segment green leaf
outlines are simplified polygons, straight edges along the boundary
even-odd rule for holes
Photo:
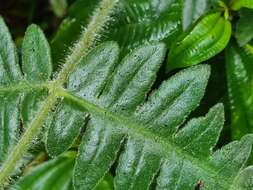
[[[231,9],[234,10],[238,10],[242,8],[243,7],[247,8],[251,8],[251,9],[253,8],[253,4],[252,0],[232,0],[231,5]]]
[[[46,138],[46,144],[47,152],[48,152],[50,156],[56,156],[61,153],[65,151],[73,145],[79,134],[81,129],[81,127],[83,127],[85,123],[85,113],[81,112],[78,110],[74,109],[66,103],[63,104],[59,105],[58,105],[52,117],[52,120],[48,123],[49,127]]]
[[[39,27],[35,25],[32,25],[28,27],[23,40],[22,49],[22,70],[24,74],[24,77],[29,84],[36,83],[47,82],[50,78],[52,74],[52,64],[51,57],[50,48],[45,36]],[[29,93],[25,93],[22,98],[21,113],[21,117],[25,127],[27,127],[29,122],[34,118],[36,111],[40,106],[41,101],[43,101],[48,93],[43,90]]]
[[[104,178],[97,186],[95,189],[96,190],[111,190],[115,189],[113,187],[113,179],[112,175],[108,174],[104,177]]]
[[[113,16],[110,24],[101,36],[99,41],[113,40],[118,42],[119,46],[124,49],[123,56],[132,49],[148,41],[164,41],[169,47],[174,39],[181,31],[181,2],[176,0],[163,0],[159,1],[155,0],[124,0],[119,2],[118,9]],[[94,8],[98,0],[79,0],[72,5],[69,12],[69,17],[63,21],[52,42],[52,49],[55,69],[60,60],[61,62],[67,48],[78,38],[81,27],[86,25],[91,14],[91,12]]]
[[[223,50],[226,46],[229,41],[231,34],[231,23],[222,16],[221,13],[210,13],[202,18],[190,31],[184,34],[177,40],[173,44],[169,53],[167,68],[167,71],[177,68],[185,67],[197,64],[207,60],[214,56]]]
[[[69,151],[60,156],[39,165],[33,168],[16,182],[11,188],[13,190],[49,190],[47,189],[56,190],[74,190],[72,183],[72,176],[76,154],[74,151]],[[113,190],[113,177],[108,173],[104,178],[98,185],[94,190]]]
[[[24,37],[22,47],[22,71],[24,72],[25,78],[29,81],[34,82],[45,81],[49,79],[52,73],[52,67],[50,51],[49,45],[43,33],[39,27],[35,25],[30,25],[32,26],[29,26]]]
[[[165,55],[165,48],[164,44],[153,44],[149,45],[145,45],[138,48],[125,57],[116,69],[111,78],[108,82],[97,103],[104,106],[121,113],[131,114],[141,102],[143,102],[146,95],[155,79],[156,74],[162,62]],[[95,117],[91,119],[86,132],[81,143],[74,174],[74,184],[77,189],[90,189],[95,187],[97,181],[99,181],[108,170],[111,165],[116,158],[117,153],[124,138],[124,135],[121,130],[117,130],[116,126],[118,125],[109,120],[109,121]],[[111,126],[113,126],[115,125],[114,130],[111,130]],[[99,169],[96,170],[92,169],[95,167]]]
[[[183,129],[182,129],[175,135],[174,140],[177,144],[181,146],[185,150],[194,156],[197,155],[200,157],[205,157],[209,156],[213,148],[216,144],[218,140],[219,135],[222,129],[224,121],[223,106],[222,104],[217,104],[219,105],[214,106],[205,117],[190,120]],[[202,147],[201,149],[198,147]],[[208,139],[205,138],[208,137]]]
[[[14,167],[16,162],[26,149],[29,142],[52,110],[50,118],[51,124],[47,138],[47,147],[49,154],[53,156],[63,153],[62,155],[37,167],[19,180],[14,189],[85,189],[105,188],[112,189],[112,179],[116,189],[138,190],[149,189],[175,189],[190,190],[203,188],[209,190],[244,190],[252,187],[251,168],[244,168],[251,153],[253,134],[243,136],[240,140],[232,142],[220,148],[215,147],[224,121],[224,107],[220,104],[216,105],[204,116],[186,121],[194,110],[200,103],[205,91],[210,74],[210,67],[206,65],[194,66],[181,71],[159,85],[160,79],[154,84],[157,74],[164,60],[166,52],[166,45],[162,43],[145,43],[141,47],[138,43],[122,48],[120,57],[118,44],[112,42],[102,43],[82,58],[81,51],[72,55],[74,61],[80,57],[80,62],[69,62],[60,73],[60,77],[50,81],[51,73],[50,50],[43,34],[36,26],[32,25],[27,31],[22,49],[23,57],[19,68],[17,60],[11,58],[16,56],[15,49],[5,24],[0,22],[0,37],[4,37],[0,46],[0,64],[3,80],[0,81],[0,116],[1,132],[5,134],[0,148],[3,152],[4,160],[11,140],[19,137],[10,130],[22,131],[22,126],[29,124],[33,120],[31,126],[18,146],[9,157],[12,162],[5,162],[0,175],[0,182],[9,174]],[[222,30],[231,31],[231,24],[218,13],[212,13],[202,19],[187,33],[178,38],[179,42],[186,43],[182,47],[186,52],[191,45],[197,45],[199,49],[191,60],[196,64],[211,57],[202,55],[201,51],[208,51],[209,56],[214,55],[221,51],[221,43],[225,42]],[[133,4],[128,5],[125,1],[120,1],[118,15],[122,14],[122,6],[125,2],[131,13],[127,20],[131,20],[131,15],[144,12],[149,15],[150,6],[155,8],[155,13],[172,2],[179,6],[177,1],[166,1],[146,0],[139,0],[144,6],[138,7],[133,0],[127,0]],[[34,115],[42,100],[48,93],[45,89],[49,90],[49,95],[38,115]],[[76,149],[79,143],[78,136],[82,140],[78,150],[77,159],[75,152],[62,153],[69,149]],[[220,46],[213,49],[209,46],[215,38]],[[105,178],[111,168],[115,177],[108,180]],[[227,60],[239,59],[241,54],[236,57],[232,54]],[[212,31],[218,28],[218,37],[214,38]],[[139,46],[129,52],[122,60],[118,61],[129,50],[136,46]],[[20,74],[12,74],[13,68],[19,70]],[[214,24],[209,26],[209,18]],[[184,55],[178,54],[178,60]],[[120,19],[111,23],[115,25]],[[253,88],[250,82],[249,91]],[[23,123],[20,125],[20,114]],[[152,17],[151,21],[160,16]],[[81,45],[77,42],[76,49]],[[246,101],[251,103],[251,97]],[[45,57],[46,61],[40,57]]]
[[[196,108],[204,94],[205,89],[210,73],[209,67],[204,65],[192,67],[180,72],[164,83],[145,100],[165,54],[164,44],[148,44],[138,48],[127,55],[115,69],[108,80],[105,80],[104,87],[96,98],[91,98],[90,93],[97,93],[97,85],[92,85],[92,81],[97,82],[96,80],[76,79],[78,84],[87,84],[93,87],[80,94],[80,85],[71,87],[70,92],[63,92],[66,102],[77,109],[89,114],[90,119],[80,145],[73,176],[73,182],[76,189],[93,189],[109,170],[120,152],[121,153],[117,166],[114,182],[116,189],[148,189],[157,176],[156,182],[157,189],[195,189],[201,181],[205,184],[206,189],[212,190],[217,189],[225,190],[236,187],[233,183],[237,174],[241,171],[250,154],[252,144],[251,135],[247,136],[236,142],[229,144],[213,153],[213,149],[217,142],[224,120],[224,113],[223,106],[219,104],[213,107],[206,116],[191,120],[183,127],[179,129],[192,110]],[[74,73],[81,73],[82,69],[78,68]],[[124,143],[124,150],[120,151]],[[97,57],[101,54],[97,51]]]
[[[9,85],[13,83],[17,83],[21,78],[22,76],[18,63],[18,59],[16,51],[15,46],[11,38],[9,31],[2,18],[0,16],[0,42],[1,40],[0,47],[1,54],[0,57],[0,84],[1,86],[5,86]]]
[[[79,148],[79,152],[77,158],[73,176],[73,180],[75,189],[93,189],[108,171],[111,166],[116,158],[118,152],[123,141],[124,134],[116,128],[116,124],[112,123],[111,121],[107,121],[94,117],[89,123],[81,144]],[[117,129],[111,130],[111,126],[113,126]]]
[[[40,165],[31,170],[28,174],[23,177],[21,177],[17,183],[11,188],[14,190],[46,190],[50,189],[55,190],[69,190],[73,189],[71,177],[73,172],[73,168],[75,159],[75,152],[68,152],[63,155],[53,160],[51,160]]]
[[[11,149],[13,148],[16,143],[19,136],[19,128],[20,124],[19,117],[19,112],[18,105],[20,100],[18,95],[14,93],[10,94],[0,95],[1,100],[0,107],[0,121],[1,119],[0,128],[0,162],[3,162]]]
[[[19,110],[18,105],[20,100],[20,96],[14,92],[10,92],[2,90],[8,88],[13,84],[18,83],[22,76],[20,69],[18,65],[18,61],[15,46],[11,38],[9,31],[2,18],[0,16],[0,77],[0,97],[1,101],[0,102],[0,163],[4,160],[9,152],[16,142],[19,135],[19,129],[20,124],[19,117]]]
[[[205,89],[210,73],[209,67],[195,67],[189,70],[185,70],[179,73],[172,77],[168,80],[162,83],[162,84],[158,90],[152,93],[148,100],[141,106],[137,110],[135,114],[138,120],[146,125],[156,133],[162,136],[168,137],[168,135],[172,135],[185,120],[187,115],[189,115],[198,105],[201,99],[204,95]]]
[[[237,189],[240,188],[244,190],[251,190],[253,187],[253,166],[250,166],[248,167],[239,173],[234,182]]]
[[[105,31],[105,40],[114,40],[118,42],[120,46],[127,52],[132,49],[146,42],[158,42],[163,41],[169,48],[175,37],[181,32],[181,14],[182,8],[181,1],[173,0],[162,0],[158,1],[154,0],[124,0],[120,2],[120,8],[119,13],[115,15],[115,21],[110,26],[111,30]]]
[[[253,109],[252,107],[253,103],[252,90],[253,80],[252,75],[253,77],[253,54],[246,49],[238,47],[237,43],[231,42],[226,50],[226,65],[228,86],[228,90],[230,102],[231,116],[232,138],[237,139],[246,134],[253,131],[253,118],[252,120]]]
[[[241,169],[246,163],[246,162],[250,155],[252,147],[253,135],[247,135],[243,137],[242,137],[240,141],[236,141],[232,142],[227,145],[223,146],[220,150],[215,151],[210,158],[211,165],[212,165],[217,168],[217,173],[222,176],[226,176],[229,179],[233,180]]]
[[[51,63],[49,46],[41,30],[37,26],[33,25],[28,28],[24,40],[22,50],[22,65],[21,65],[24,76],[22,75],[20,67],[18,63],[18,59],[15,47],[8,30],[2,18],[0,16],[0,95],[1,100],[0,107],[0,157],[0,162],[4,161],[7,155],[18,139],[20,135],[21,128],[20,115],[22,119],[24,128],[26,127],[28,122],[33,118],[38,107],[46,92],[42,91],[44,84],[41,84],[50,78],[51,72]]]
[[[201,17],[199,16],[201,16],[213,8],[217,5],[218,0],[183,0],[183,10],[182,21],[183,29],[185,30],[193,23]]]
[[[252,40],[253,38],[253,18],[253,10],[247,9],[242,9],[240,12],[240,18],[237,23],[236,26],[236,30],[235,34],[237,41],[238,42],[240,46],[242,46],[246,44]]]
[[[157,154],[157,150],[154,148],[149,148],[153,145],[146,140],[142,139],[138,139],[129,137],[124,153],[121,156],[117,170],[115,181],[115,186],[121,189],[140,189],[142,188],[147,189],[150,183],[156,174],[159,169],[162,162],[162,157]],[[202,146],[210,150],[215,144],[217,140],[218,136],[213,137],[212,130],[218,135],[223,124],[223,110],[222,106],[218,106],[212,110],[211,110],[207,117],[203,119],[199,119],[191,121],[190,123],[196,122],[194,126],[198,135],[199,133],[203,140],[202,141],[198,138],[194,138],[195,134],[189,132],[190,139],[195,139],[200,143],[205,143],[206,138],[214,138],[214,143],[208,147]],[[191,124],[187,124],[178,134],[174,141],[177,144],[184,149],[185,149],[194,155],[198,155],[200,158],[199,152],[197,152],[198,148],[192,150],[191,144],[193,146],[194,141],[186,141],[188,146],[181,143],[184,139],[182,134],[187,130],[192,130]],[[203,120],[209,122],[213,122],[213,125],[208,125],[209,123],[203,124]],[[216,121],[217,117],[221,117],[221,121],[220,119],[218,124]],[[203,128],[206,133],[202,133],[201,128]],[[152,124],[155,128],[156,126],[155,122]],[[213,129],[214,126],[219,129],[217,130]],[[168,126],[173,127],[173,124]]]
[[[118,45],[112,42],[107,42],[95,48],[86,58],[81,61],[77,67],[70,76],[67,84],[67,88],[74,93],[78,95],[91,101],[96,101],[101,92],[104,88],[106,80],[108,80],[118,58],[119,50]],[[85,114],[77,110],[73,110],[71,106],[67,105],[64,101],[63,104],[58,106],[57,110],[53,117],[47,136],[47,150],[51,156],[55,156],[69,149],[79,134],[80,128],[84,126]]]
[[[148,189],[148,188],[158,171],[161,164],[161,158],[158,156],[156,151],[150,151],[151,144],[143,139],[137,139],[129,137],[124,151],[119,160],[119,164],[118,164],[116,173],[115,182],[115,189],[125,190],[144,189]]]

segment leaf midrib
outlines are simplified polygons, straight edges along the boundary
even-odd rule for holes
[[[4,86],[0,86],[0,95],[4,93],[21,92],[33,91],[37,91],[45,89],[49,89],[50,88],[50,84],[49,82],[39,83],[30,83],[27,81],[23,81],[16,84],[13,84]]]
[[[163,158],[169,156],[168,153],[172,152],[176,152],[177,155],[182,158],[191,161],[191,163],[209,174],[209,176],[219,183],[219,185],[225,189],[235,188],[234,185],[231,185],[231,179],[223,176],[220,176],[218,172],[211,165],[206,158],[206,162],[201,159],[192,156],[187,152],[171,141],[167,138],[162,137],[148,129],[147,126],[141,124],[137,121],[132,118],[130,118],[123,116],[94,104],[73,94],[62,88],[57,89],[57,95],[71,101],[77,105],[82,109],[92,115],[93,114],[101,118],[105,118],[111,120],[120,124],[121,125],[113,125],[113,127],[118,127],[130,136],[137,138],[143,138],[148,141],[154,144],[162,154]]]
[[[66,59],[63,68],[59,72],[56,78],[50,83],[49,90],[49,95],[43,103],[38,111],[38,113],[34,119],[31,123],[30,126],[23,135],[17,144],[13,149],[6,160],[2,165],[0,172],[0,188],[5,186],[4,182],[11,174],[11,173],[15,168],[17,163],[21,158],[26,150],[27,150],[28,146],[32,141],[34,137],[38,134],[41,127],[45,121],[49,113],[55,105],[58,99],[57,93],[57,89],[65,84],[70,74],[82,58],[86,56],[90,49],[94,44],[97,38],[98,34],[100,34],[107,22],[111,19],[111,15],[114,11],[119,0],[102,0],[96,10],[95,10],[90,22],[87,27],[87,29],[82,31],[78,42],[74,45]]]

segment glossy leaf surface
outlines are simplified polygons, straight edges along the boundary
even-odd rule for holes
[[[212,57],[222,51],[226,46],[229,41],[231,34],[231,23],[222,16],[221,13],[212,13],[205,16],[188,32],[182,36],[173,44],[169,53],[167,68],[168,71],[176,68],[180,68],[194,65],[202,62]]]
[[[125,57],[116,69],[114,74],[108,82],[98,101],[98,103],[112,110],[114,110],[120,113],[131,114],[140,103],[144,101],[144,99],[152,84],[155,78],[156,73],[165,55],[165,46],[162,44],[156,44],[152,45],[146,45],[138,48]],[[96,185],[96,181],[102,178],[116,158],[116,155],[120,148],[121,143],[124,139],[124,134],[121,130],[117,130],[117,126],[118,124],[111,121],[98,118],[92,119],[89,124],[87,133],[84,135],[77,161],[75,168],[74,181],[75,187],[78,189],[91,189]],[[100,168],[94,172],[94,167]],[[143,76],[145,76],[145,80],[141,80]],[[111,131],[111,127],[116,128]],[[95,143],[98,146],[94,146]],[[128,72],[130,70],[133,72]]]
[[[60,77],[55,77],[51,80],[52,70],[49,46],[43,33],[37,26],[33,25],[28,28],[20,52],[22,59],[18,61],[14,46],[5,23],[0,19],[0,151],[0,162],[5,161],[0,173],[0,181],[10,176],[15,164],[28,148],[29,141],[36,136],[39,127],[49,127],[45,146],[49,156],[56,157],[46,162],[34,167],[34,163],[46,161],[34,159],[25,169],[23,175],[11,188],[32,190],[63,189],[87,190],[92,189],[141,190],[145,189],[178,190],[204,189],[209,190],[252,190],[252,167],[245,166],[251,153],[253,138],[252,134],[244,135],[249,128],[238,130],[242,125],[251,124],[248,119],[252,96],[251,66],[247,64],[252,62],[250,52],[251,46],[245,45],[246,50],[240,48],[232,41],[226,51],[229,89],[233,119],[233,137],[238,140],[228,143],[222,147],[223,142],[218,141],[225,120],[223,104],[207,103],[202,99],[211,73],[209,65],[192,66],[208,59],[222,51],[231,36],[231,22],[222,16],[223,12],[215,12],[202,17],[195,25],[191,25],[206,9],[189,13],[187,23],[193,27],[175,40],[181,30],[182,1],[169,0],[121,0],[115,8],[114,16],[99,40],[115,39],[119,42],[106,42],[90,49],[85,55],[75,50],[69,62],[60,73]],[[86,23],[91,11],[97,1],[78,0],[72,11],[73,17],[65,21],[67,32],[73,25],[79,33],[80,26],[76,23]],[[175,73],[166,75],[162,65],[166,60],[166,47],[170,48],[169,61],[174,60],[170,69],[193,66]],[[6,156],[24,130],[24,139],[9,157],[11,163],[5,160]],[[61,35],[63,41],[58,41],[59,53],[65,48],[64,29]],[[200,104],[206,108],[205,115],[198,110],[194,111]],[[222,53],[213,60],[223,62],[224,57]],[[232,104],[237,97],[244,107]],[[12,175],[10,179],[16,179],[23,174]],[[84,44],[77,42],[76,48],[81,48]],[[75,35],[70,38],[65,37],[70,44]],[[149,42],[151,41],[164,41],[165,43]],[[96,19],[91,26],[96,26]],[[43,137],[35,140],[44,141]],[[45,151],[42,148],[34,151]],[[235,12],[231,12],[231,20]],[[210,110],[208,105],[214,105]],[[46,101],[41,101],[47,97]]]
[[[100,94],[104,88],[106,81],[110,77],[110,73],[112,72],[118,58],[119,49],[116,43],[108,42],[101,45],[96,48],[83,60],[81,62],[75,70],[70,76],[67,85],[69,90],[82,97],[94,102]],[[84,127],[85,122],[85,114],[77,110],[73,110],[71,106],[67,105],[64,101],[62,104],[58,106],[57,110],[53,117],[53,121],[51,122],[47,136],[47,149],[50,155],[55,156],[69,149],[79,134],[81,127]]]
[[[232,42],[226,49],[226,59],[227,77],[229,93],[231,114],[232,114],[232,135],[234,139],[238,139],[243,135],[253,131],[253,120],[252,116],[253,112],[252,104],[253,99],[252,94],[252,86],[253,82],[252,78],[253,74],[253,54],[244,48],[240,48],[237,44]]]
[[[181,31],[181,11],[182,9],[181,2],[176,0],[163,0],[159,1],[155,0],[122,0],[118,6],[119,10],[114,14],[111,22],[108,27],[101,36],[100,41],[111,40],[117,41],[121,48],[124,48],[123,57],[131,49],[133,49],[145,42],[150,41],[164,41],[167,45],[169,47],[174,39]],[[57,33],[52,42],[52,48],[54,63],[56,64],[63,59],[62,58],[68,46],[72,44],[78,37],[81,27],[86,25],[90,16],[91,12],[94,8],[98,0],[79,0],[71,6],[69,13],[69,17],[63,21]]]
[[[90,118],[79,149],[73,176],[73,182],[76,189],[93,189],[108,171],[115,162],[117,155],[121,154],[118,162],[114,182],[115,189],[148,189],[156,177],[156,189],[194,189],[200,181],[204,181],[206,189],[213,190],[217,188],[222,190],[235,189],[237,183],[231,184],[243,167],[250,154],[252,144],[251,135],[243,137],[240,141],[233,142],[214,152],[213,149],[217,142],[224,120],[224,113],[223,106],[219,104],[213,107],[206,116],[190,120],[184,127],[179,128],[192,111],[196,108],[204,94],[210,72],[209,66],[196,66],[182,71],[163,83],[156,91],[150,94],[146,101],[145,100],[165,54],[165,48],[163,44],[147,44],[136,49],[129,54],[117,65],[109,79],[104,82],[104,87],[97,97],[90,96],[92,91],[96,95],[98,85],[91,85],[98,80],[86,81],[85,77],[81,80],[74,78],[69,81],[77,81],[76,84],[86,84],[91,87],[86,91],[82,91],[81,85],[69,86],[72,95],[67,96],[67,101],[72,105],[80,104],[79,109],[89,113]],[[73,73],[83,73],[84,77],[86,69],[82,71],[82,65]],[[96,53],[97,57],[104,52],[98,48]],[[124,144],[124,150],[119,151]],[[224,163],[230,163],[226,167]],[[93,72],[89,72],[92,77]]]

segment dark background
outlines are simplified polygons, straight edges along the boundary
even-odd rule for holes
[[[22,37],[26,29],[29,24],[34,23],[38,24],[43,30],[47,36],[47,37],[51,38],[54,33],[57,29],[58,25],[59,25],[62,18],[57,17],[54,13],[50,5],[49,0],[0,0],[0,14],[4,19],[8,26],[15,40],[16,38]],[[69,0],[68,3],[69,5],[75,1],[73,0]]]

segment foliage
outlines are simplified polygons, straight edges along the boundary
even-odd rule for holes
[[[253,131],[252,66],[253,61],[252,32],[253,24],[249,21],[252,14],[253,1],[241,0],[222,1],[210,0],[197,1],[185,0],[180,1],[172,0],[77,0],[72,5],[50,44],[38,25],[32,24],[27,28],[21,46],[17,49],[3,18],[0,17],[0,175],[0,187],[16,190],[35,190],[60,189],[133,190],[137,189],[182,190],[202,189],[211,190],[253,190],[253,175],[252,156]],[[227,92],[212,104],[209,93],[213,93],[219,88],[210,84],[209,77],[224,86]],[[49,1],[57,17],[62,17],[66,12],[69,1]],[[219,81],[218,75],[226,75],[226,81]],[[216,63],[225,66],[220,70],[215,67]],[[46,155],[41,159],[40,154]],[[221,132],[225,123],[225,130]],[[25,158],[29,154],[31,158]]]

